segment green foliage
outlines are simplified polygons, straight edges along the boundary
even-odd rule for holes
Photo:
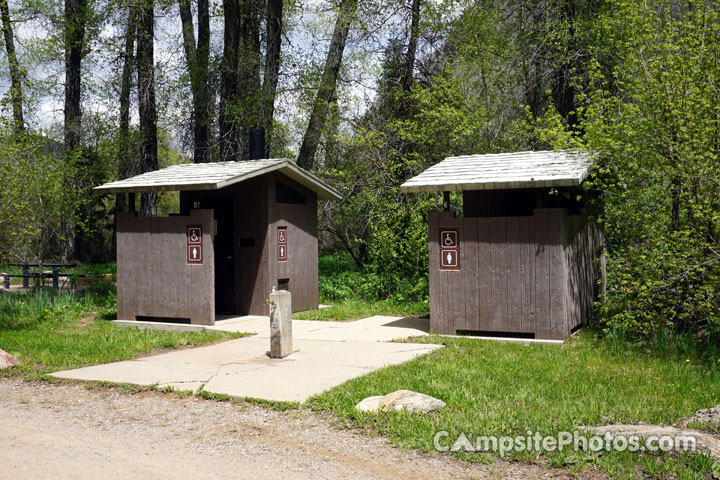
[[[680,4],[663,0],[644,2],[612,0],[594,27],[596,39],[588,75],[588,86],[582,90],[579,129],[573,129],[552,110],[537,126],[539,133],[559,147],[581,147],[598,154],[599,166],[591,187],[605,191],[603,223],[608,243],[608,301],[599,307],[600,318],[610,332],[620,330],[652,337],[660,330],[675,333],[692,332],[698,342],[709,347],[720,344],[720,299],[718,293],[720,206],[720,186],[718,182],[720,122],[718,107],[720,17],[717,9],[702,1],[690,1]]]
[[[207,400],[211,400],[221,402],[228,402],[232,400],[230,396],[225,394],[219,394],[211,392],[204,390],[204,385],[202,385],[198,391],[197,394],[203,398]]]
[[[330,308],[317,309],[293,314],[293,319],[304,320],[331,321],[353,321],[378,315],[404,317],[419,317],[428,314],[428,301],[412,301],[394,298],[379,300],[362,300],[350,298],[344,300],[335,301],[321,300],[322,302],[331,304]]]
[[[255,405],[267,408],[278,411],[285,411],[298,409],[300,405],[299,402],[289,401],[274,401],[249,397],[245,397],[245,402]]]
[[[347,252],[339,251],[333,254],[319,254],[319,277],[320,303],[331,304],[332,308],[326,308],[304,312],[294,315],[294,318],[305,320],[325,320],[336,321],[355,320],[375,315],[418,316],[427,314],[428,309],[427,286],[427,276],[421,276],[417,283],[412,283],[410,279],[394,279],[385,275],[380,275],[369,266],[359,268]],[[389,296],[388,291],[398,290]]]
[[[57,161],[56,145],[43,137],[31,135],[18,137],[7,131],[0,132],[0,181],[0,261],[17,262],[21,260],[38,258],[47,245],[60,237],[59,227],[61,219],[70,216],[73,205],[65,201],[69,193],[62,182],[69,172],[69,166]]]
[[[346,250],[367,273],[378,275],[372,284],[380,289],[375,292],[361,291],[362,298],[400,296],[413,300],[423,300],[427,295],[427,212],[441,208],[441,194],[402,194],[398,188],[405,180],[450,155],[497,151],[523,144],[528,133],[518,127],[525,113],[518,102],[509,102],[502,95],[507,78],[496,67],[505,64],[509,54],[502,51],[501,29],[490,27],[496,14],[494,10],[471,9],[473,14],[463,15],[451,29],[454,33],[450,41],[455,55],[439,61],[433,74],[426,82],[416,82],[410,90],[403,89],[396,80],[404,68],[404,46],[401,40],[392,41],[386,50],[382,72],[378,81],[378,98],[363,116],[352,122],[353,132],[341,131],[328,140],[324,167],[320,173],[343,194],[343,201],[321,210],[324,246],[336,250]],[[330,297],[340,298],[342,285],[327,291]],[[472,34],[471,45],[461,39]],[[478,59],[479,50],[485,54],[481,63]],[[453,196],[457,208],[460,196]]]

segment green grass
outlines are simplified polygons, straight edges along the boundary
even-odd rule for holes
[[[367,432],[385,434],[397,445],[433,451],[433,438],[436,431],[447,430],[451,439],[464,432],[469,435],[525,435],[528,430],[554,436],[561,431],[576,431],[578,426],[612,423],[670,423],[691,415],[697,410],[720,404],[720,368],[697,364],[694,359],[675,357],[659,357],[651,352],[629,348],[621,352],[587,333],[563,346],[510,344],[476,340],[428,337],[417,342],[446,343],[447,347],[402,365],[392,366],[352,380],[310,400],[308,405],[313,409],[333,411],[347,424],[361,427]],[[710,463],[691,455],[661,456],[607,452],[600,455],[566,451],[539,455],[535,453],[514,453],[511,458],[582,470],[593,464],[617,478],[645,477],[666,468],[677,478],[709,478]],[[392,412],[372,414],[357,412],[353,406],[367,396],[386,394],[398,389],[407,389],[429,394],[446,402],[448,406],[431,416]],[[464,453],[460,457],[476,461],[488,461],[488,454]],[[654,462],[665,467],[653,467]]]
[[[0,273],[17,274],[22,274],[22,268],[20,267],[12,266],[10,265],[0,264]]]
[[[392,293],[386,279],[374,272],[357,267],[350,256],[344,252],[329,254],[321,252],[319,258],[319,285],[320,303],[332,305],[329,309],[313,310],[293,315],[297,320],[350,321],[376,315],[385,315],[405,317],[419,317],[429,314],[429,309],[426,288],[421,288],[422,293],[415,292],[416,286],[409,286],[402,292]]]
[[[296,401],[280,401],[268,400],[251,397],[245,397],[244,401],[251,404],[271,409],[278,411],[294,410],[300,408],[300,403]]]
[[[373,301],[375,302],[353,299],[349,299],[333,303],[331,308],[312,310],[292,315],[294,319],[305,320],[346,321],[350,321],[377,315],[385,315],[405,317],[418,317],[428,314],[428,309],[427,304],[423,302],[405,302],[401,303],[392,299]]]
[[[23,364],[4,371],[0,375],[22,375],[28,378],[37,378],[54,371],[96,364],[130,359],[157,350],[215,342],[227,338],[239,338],[244,334],[230,334],[215,332],[193,332],[185,333],[119,328],[109,323],[108,318],[114,318],[115,299],[111,291],[106,295],[94,293],[79,295],[67,292],[59,293],[49,289],[33,291],[27,294],[0,294],[0,348],[15,356]]]
[[[88,274],[116,274],[117,270],[117,266],[115,262],[107,262],[109,263],[95,264],[83,264],[73,268],[59,269],[63,273]],[[12,266],[4,264],[0,264],[0,273],[17,274],[22,274],[22,267]],[[30,270],[33,272],[39,271],[37,266],[30,265]],[[49,270],[44,266],[42,270]]]

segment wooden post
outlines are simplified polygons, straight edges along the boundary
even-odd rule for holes
[[[26,262],[22,267],[23,275],[22,281],[22,285],[25,289],[29,288],[29,266]]]
[[[271,331],[270,344],[270,358],[283,358],[289,355],[293,352],[292,343],[292,308],[291,293],[286,290],[282,290],[270,292],[270,325]]]
[[[451,207],[450,200],[450,192],[445,191],[444,193],[443,191],[443,210],[446,211],[450,211],[450,205]]]
[[[11,289],[10,288],[10,276],[9,276],[6,274],[4,274],[4,288],[7,290]]]
[[[52,288],[56,290],[60,289],[59,288],[59,272],[58,268],[53,268],[52,273]]]

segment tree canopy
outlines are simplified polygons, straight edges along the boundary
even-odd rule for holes
[[[0,6],[4,43],[0,58],[4,90],[0,147],[0,261],[57,258],[103,260],[112,257],[113,214],[128,208],[126,197],[108,198],[92,194],[91,186],[179,162],[230,161],[248,159],[248,131],[263,126],[268,138],[265,156],[293,158],[343,192],[343,201],[320,206],[321,248],[347,251],[358,267],[377,273],[378,295],[427,298],[427,211],[440,207],[439,195],[403,195],[397,187],[410,177],[450,155],[555,148],[587,150],[597,155],[598,166],[587,187],[603,192],[601,221],[607,234],[608,299],[597,308],[597,318],[608,329],[648,335],[666,329],[690,332],[703,342],[717,342],[720,334],[719,266],[720,190],[720,8],[711,0],[408,0],[322,0],[312,3],[280,0],[201,0],[108,2],[104,0],[2,0]],[[177,195],[143,195],[139,200],[141,215],[163,214],[176,208]]]

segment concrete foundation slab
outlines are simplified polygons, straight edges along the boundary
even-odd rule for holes
[[[257,335],[209,346],[176,351],[132,360],[65,371],[53,374],[56,378],[124,383],[146,386],[156,385],[160,387],[170,386],[177,390],[198,390],[201,386],[206,391],[238,398],[253,397],[267,400],[304,402],[311,396],[322,392],[355,377],[363,375],[385,366],[399,364],[442,347],[438,345],[426,345],[407,343],[385,343],[391,340],[427,334],[428,320],[378,316],[350,322],[293,321],[293,353],[283,359],[273,359],[268,356],[270,332],[269,318],[260,316],[221,318],[214,326],[201,327],[207,330],[245,332],[256,332]],[[116,322],[120,326],[135,326],[141,328],[156,328],[168,325],[154,322],[130,322]]]

